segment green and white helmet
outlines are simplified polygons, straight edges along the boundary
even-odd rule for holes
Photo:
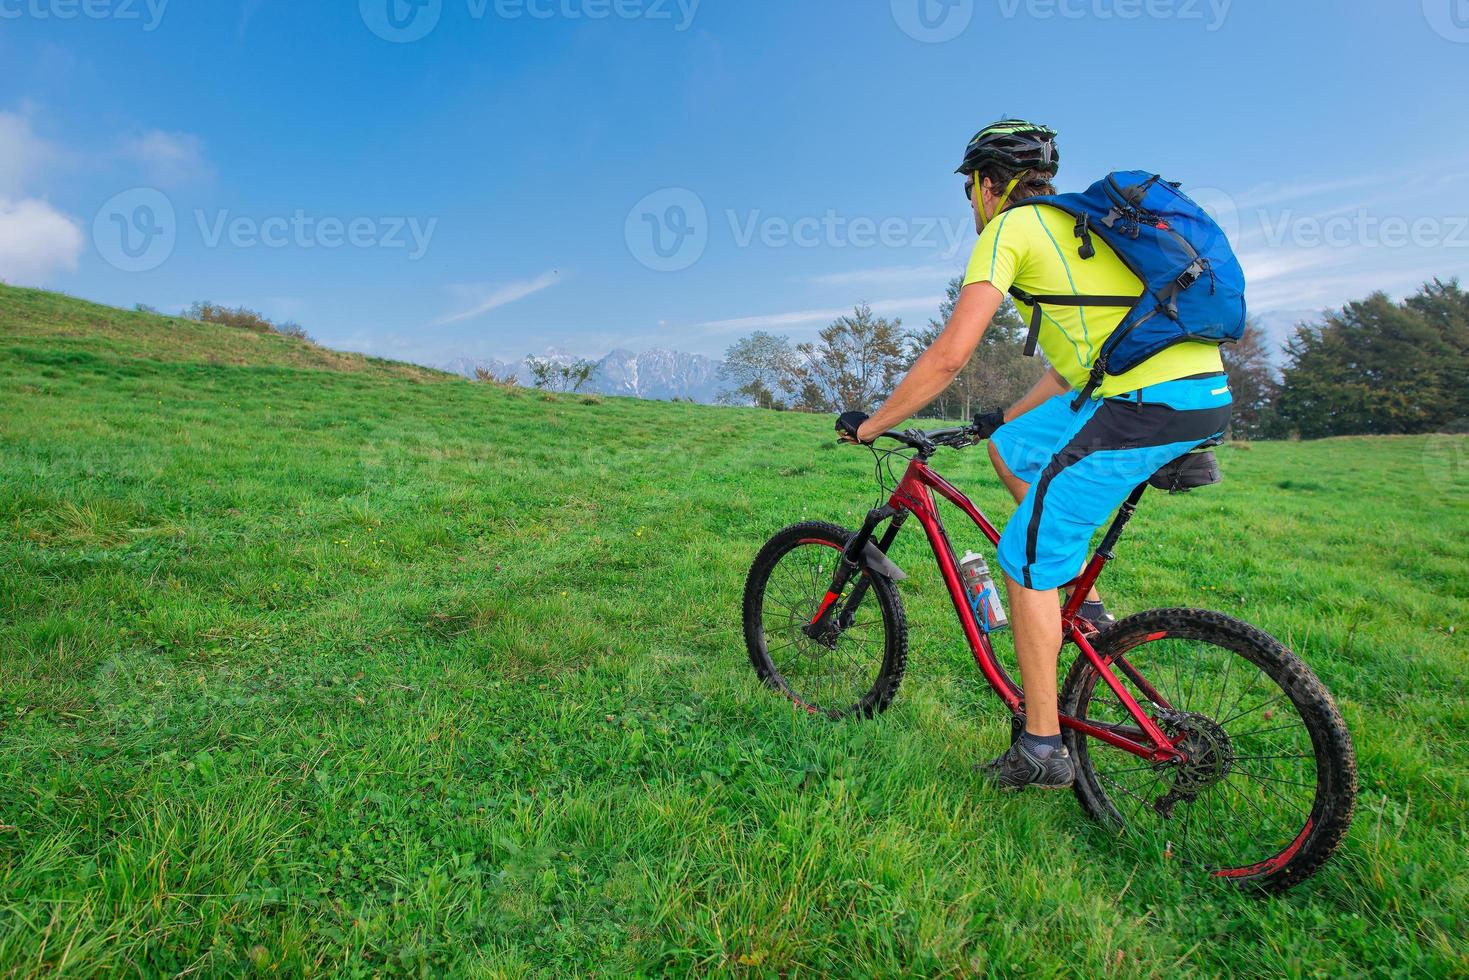
[[[1055,140],[1057,134],[1048,127],[1017,119],[1005,119],[989,125],[976,134],[968,145],[963,162],[956,172],[962,174],[974,173],[989,165],[996,165],[1008,172],[1033,170],[1055,173],[1059,166],[1059,152]]]

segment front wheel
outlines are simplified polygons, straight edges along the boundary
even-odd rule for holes
[[[1309,667],[1270,635],[1223,614],[1191,609],[1161,609],[1130,616],[1103,632],[1094,646],[1136,700],[1187,758],[1181,762],[1155,763],[1069,729],[1065,737],[1078,769],[1074,792],[1089,816],[1154,848],[1164,860],[1174,860],[1244,886],[1280,892],[1312,875],[1332,854],[1348,830],[1356,796],[1356,765],[1350,737],[1336,704]],[[1136,739],[1142,733],[1086,656],[1080,656],[1071,670],[1061,693],[1062,712]]]
[[[896,693],[906,668],[907,630],[903,607],[892,581],[863,567],[851,576],[842,595],[832,602],[833,608],[848,615],[832,615],[829,627],[814,637],[809,628],[822,609],[852,531],[825,522],[805,522],[780,530],[758,553],[747,580],[743,605],[744,629],[750,660],[760,680],[808,711],[835,719],[853,715],[870,717],[886,709]],[[865,588],[859,604],[848,603],[860,583]]]

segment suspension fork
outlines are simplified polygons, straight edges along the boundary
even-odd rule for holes
[[[833,625],[838,633],[850,627],[855,620],[856,612],[869,587],[868,579],[860,577],[856,586],[838,611],[835,605],[848,584],[864,563],[864,554],[881,522],[891,519],[891,523],[877,543],[878,550],[886,554],[907,517],[907,512],[899,512],[890,505],[870,510],[862,526],[846,545],[830,586],[816,615],[802,630],[810,637],[821,640],[833,632]]]
[[[870,587],[870,578],[864,577],[859,579],[857,584],[844,604],[837,618],[838,629],[845,631],[854,623],[858,608]],[[896,512],[892,507],[888,506],[871,512],[868,517],[883,510],[888,512],[882,519],[893,518],[878,543],[877,548],[886,555],[908,516],[908,511]],[[860,556],[865,549],[865,545],[856,553]]]

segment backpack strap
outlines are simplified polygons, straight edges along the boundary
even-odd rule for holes
[[[1072,403],[1072,410],[1077,412],[1103,383],[1107,370],[1107,365],[1111,354],[1121,341],[1130,331],[1164,310],[1162,306],[1130,324],[1118,328],[1105,342],[1091,365],[1088,382]]]
[[[1139,301],[1139,296],[1100,295],[1034,295],[1012,285],[1009,291],[1013,298],[1033,308],[1023,354],[1028,357],[1034,356],[1043,315],[1042,304],[1058,306],[1083,307],[1134,307]]]

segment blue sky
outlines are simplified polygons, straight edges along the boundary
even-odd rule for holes
[[[1002,114],[1038,119],[1061,131],[1062,189],[1077,189],[1112,168],[1153,168],[1181,181],[1220,214],[1247,266],[1252,307],[1284,319],[1383,289],[1400,296],[1428,277],[1469,273],[1469,139],[1461,100],[1469,84],[1469,2],[1446,0],[714,0],[0,0],[0,277],[118,305],[178,310],[197,299],[250,306],[304,326],[326,344],[434,363],[455,356],[515,358],[553,346],[583,355],[661,347],[716,355],[741,334],[768,328],[802,340],[858,299],[913,324],[928,318],[974,241],[954,167],[971,132]]]

